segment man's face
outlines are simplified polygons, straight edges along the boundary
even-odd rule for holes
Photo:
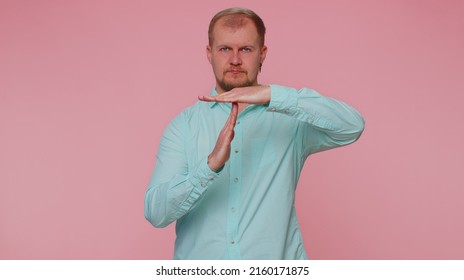
[[[207,56],[209,61],[212,65],[216,80],[216,89],[219,94],[230,90],[236,87],[241,87],[257,85],[257,78],[260,66],[263,62],[265,58],[267,50],[266,46],[260,46],[258,33],[254,23],[246,17],[244,26],[236,27],[225,26],[222,18],[216,22],[213,31],[213,36],[212,45],[207,46]]]

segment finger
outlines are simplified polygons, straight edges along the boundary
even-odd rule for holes
[[[203,96],[198,96],[198,98],[200,101],[209,102],[217,102],[226,103],[230,103],[233,102],[228,99],[226,99],[219,97]]]
[[[238,115],[238,103],[234,103],[236,102],[232,103],[231,116],[231,124],[232,128],[234,128],[236,124],[236,122]]]
[[[216,96],[217,103],[218,102],[225,102],[229,103],[240,102],[240,98],[241,96],[237,94],[237,92],[232,90],[232,91],[227,92],[220,94],[222,95]]]
[[[232,129],[235,127],[236,122],[238,114],[238,103],[232,103],[231,111],[226,125]]]
[[[198,99],[202,101],[211,102],[212,102],[216,101],[214,97],[208,96],[198,96]]]
[[[223,129],[226,131],[226,130],[230,130],[230,127],[232,127],[232,130],[235,125],[235,123],[237,116],[238,108],[238,104],[236,103],[232,103],[231,111],[227,120],[225,124]]]
[[[230,143],[234,137],[234,129],[236,122],[238,114],[238,105],[237,103],[233,103],[231,110],[231,112],[221,132],[222,138],[223,136],[227,143]]]
[[[231,103],[240,101],[237,96],[233,95],[227,95],[221,94],[221,96],[198,96],[199,101],[212,102]]]

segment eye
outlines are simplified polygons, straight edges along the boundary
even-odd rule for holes
[[[230,50],[230,48],[228,47],[222,47],[218,50],[221,52],[226,52]]]
[[[248,47],[244,47],[243,49],[242,47],[242,51],[246,53],[249,52],[253,51],[252,50],[252,49]]]

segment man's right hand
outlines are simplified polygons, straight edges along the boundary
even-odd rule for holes
[[[211,153],[208,157],[208,165],[210,169],[214,171],[218,171],[226,162],[230,156],[230,145],[234,137],[234,129],[236,122],[238,114],[238,103],[232,103],[232,107],[230,115],[225,124],[218,137],[215,147]]]

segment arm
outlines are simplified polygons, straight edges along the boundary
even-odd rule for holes
[[[350,144],[357,140],[364,130],[364,120],[360,114],[353,108],[342,102],[328,97],[324,97],[314,90],[305,88],[298,90],[292,88],[275,85],[271,85],[270,89],[272,93],[268,109],[268,111],[282,113],[295,118],[307,125],[301,125],[306,155],[317,152],[333,148]]]
[[[217,96],[199,96],[199,100],[210,102],[234,102],[254,104],[268,104],[268,111],[277,113],[281,113],[297,119],[302,122],[301,126],[304,140],[304,147],[306,155],[328,149],[349,144],[357,140],[360,136],[364,128],[364,121],[362,117],[355,109],[344,103],[331,98],[325,97],[313,90],[305,88],[298,90],[293,88],[274,85],[268,86],[256,86],[237,88]]]
[[[206,158],[189,170],[184,143],[186,131],[186,125],[182,113],[172,121],[166,129],[163,135],[159,145],[155,167],[152,177],[145,195],[145,203],[144,210],[145,218],[156,227],[164,227],[181,217],[191,210],[200,199],[212,181],[217,175],[209,169],[206,162]]]
[[[192,166],[188,165],[185,148],[187,146],[186,139],[187,124],[184,119],[182,114],[175,118],[166,129],[160,141],[155,168],[152,177],[145,195],[145,205],[144,210],[145,218],[156,227],[164,227],[176,220],[180,218],[193,209],[199,204],[204,194],[218,175],[214,170],[220,169],[229,158],[230,150],[230,143],[233,138],[233,130],[237,114],[237,103],[232,108],[230,116],[220,134],[213,152],[206,158],[202,159],[199,163]]]

